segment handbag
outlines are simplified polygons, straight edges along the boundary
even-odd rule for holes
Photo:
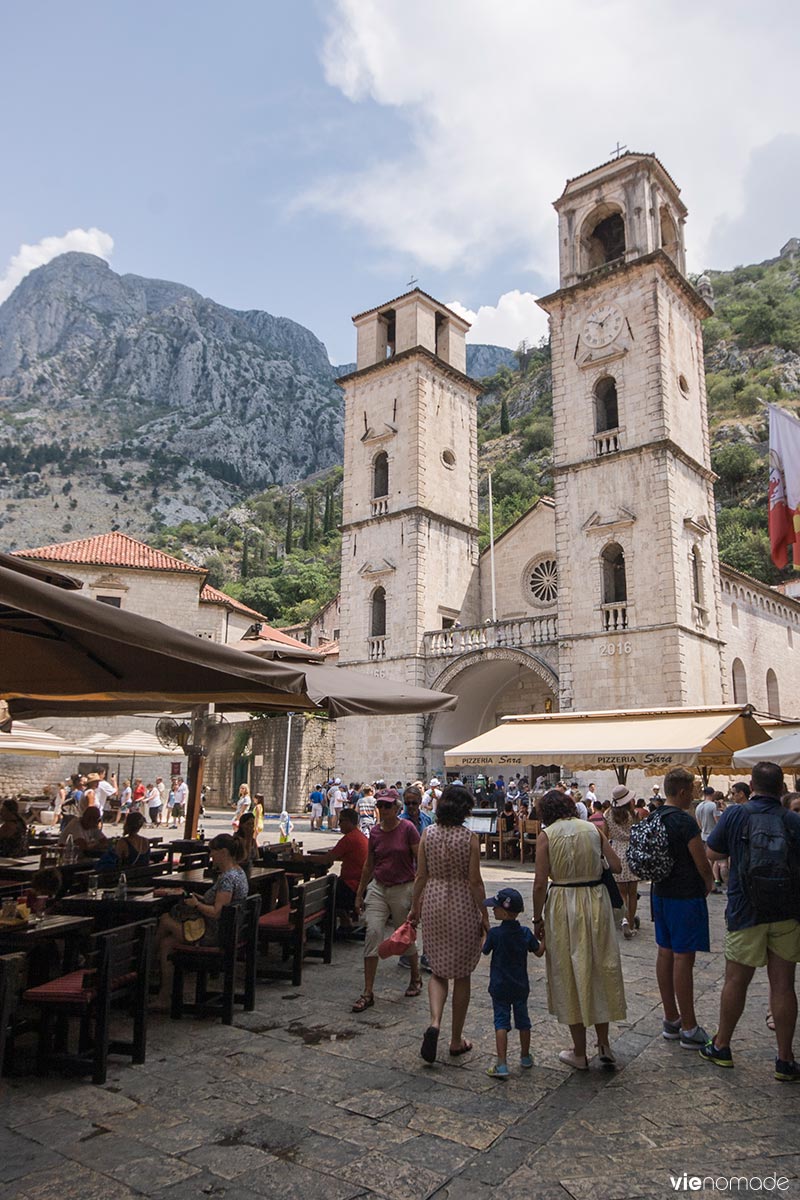
[[[619,909],[623,907],[623,900],[612,871],[608,866],[604,866],[602,871],[601,880],[607,891],[611,902],[612,908]]]
[[[201,940],[206,930],[206,922],[204,917],[197,913],[196,909],[184,901],[180,901],[174,905],[170,912],[171,916],[181,924],[183,938],[186,943],[190,945]]]
[[[407,920],[398,927],[390,937],[381,942],[378,948],[378,954],[381,960],[395,955],[403,955],[416,940],[416,928]]]

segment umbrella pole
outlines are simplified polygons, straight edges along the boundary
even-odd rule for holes
[[[187,771],[188,800],[184,828],[184,838],[190,840],[196,839],[200,807],[200,799],[204,773],[205,758],[200,736],[201,732],[200,723],[210,710],[206,704],[192,709],[192,744],[186,748],[188,764]]]

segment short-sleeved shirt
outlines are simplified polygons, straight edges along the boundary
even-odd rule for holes
[[[369,848],[368,838],[359,829],[352,829],[337,842],[332,851],[332,861],[340,861],[342,865],[340,875],[342,882],[346,884],[355,892],[358,888]]]
[[[214,905],[217,894],[231,892],[233,901],[240,901],[247,897],[249,890],[249,884],[244,871],[238,866],[223,872],[201,898],[203,904]]]
[[[106,807],[111,797],[117,793],[117,788],[105,780],[100,780],[95,786],[96,804],[102,810]]]
[[[433,819],[430,814],[420,809],[418,810],[419,826],[415,826],[421,835],[422,831],[433,823]],[[401,819],[410,821],[413,824],[415,824],[414,820],[405,808],[400,813]]]
[[[790,852],[800,856],[800,815],[784,810],[776,798],[765,796],[753,796],[745,804],[731,806],[724,811],[712,834],[708,838],[707,845],[716,853],[728,855],[730,859],[726,913],[726,923],[730,932],[752,927],[759,923],[745,893],[742,881],[742,863],[744,848],[742,834],[750,814],[780,811],[784,813],[785,824],[790,841]],[[787,919],[796,914],[788,912]]]
[[[710,799],[700,801],[695,811],[695,818],[700,828],[701,836],[703,841],[707,842],[709,836],[717,825],[718,811],[716,803]]]
[[[540,943],[527,926],[522,926],[518,920],[504,920],[491,928],[483,946],[483,954],[492,954],[490,970],[489,992],[493,999],[506,1002],[524,999],[529,995],[529,984],[527,968],[527,955],[538,951]]]
[[[374,825],[369,833],[369,847],[374,859],[374,879],[384,886],[393,886],[414,881],[416,871],[416,864],[412,848],[418,845],[420,836],[416,829],[409,821],[399,819],[397,827],[386,832],[379,824]]]
[[[659,811],[658,819],[663,821],[666,826],[670,849],[673,860],[673,870],[665,881],[653,883],[652,890],[654,894],[664,898],[675,899],[685,899],[702,898],[706,896],[706,885],[692,858],[689,845],[695,838],[700,836],[700,829],[694,818],[683,810],[671,805],[664,805]]]

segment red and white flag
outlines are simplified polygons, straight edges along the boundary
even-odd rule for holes
[[[769,530],[772,560],[779,569],[787,567],[789,545],[794,547],[793,555],[795,568],[800,568],[800,421],[786,411],[774,405],[769,405]]]

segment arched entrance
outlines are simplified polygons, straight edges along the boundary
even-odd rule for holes
[[[558,711],[558,679],[556,673],[544,660],[524,651],[511,648],[495,648],[461,656],[447,667],[430,686],[437,690],[445,691],[460,697],[455,711],[433,715],[426,720],[423,752],[428,773],[443,770],[444,751],[494,727],[505,716]]]

